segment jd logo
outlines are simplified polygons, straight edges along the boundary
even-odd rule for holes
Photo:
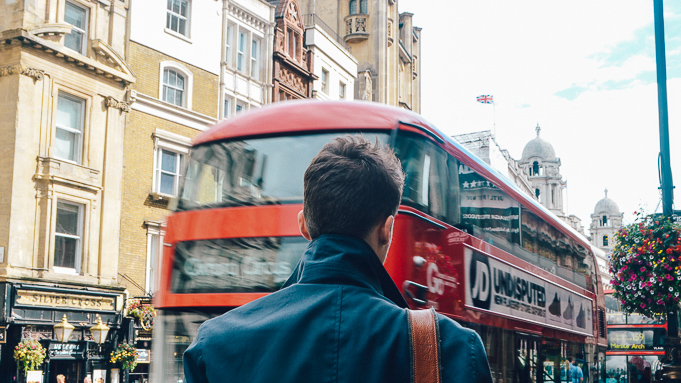
[[[490,269],[488,259],[483,255],[473,251],[469,270],[470,292],[472,302],[474,306],[483,309],[489,309],[491,305],[491,286]]]

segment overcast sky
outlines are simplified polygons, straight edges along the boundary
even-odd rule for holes
[[[422,86],[422,115],[449,135],[495,129],[498,144],[519,160],[525,144],[536,137],[535,126],[541,125],[541,137],[551,143],[562,163],[561,172],[567,183],[567,211],[581,218],[587,233],[594,207],[608,188],[608,196],[618,204],[626,223],[633,221],[633,212],[642,206],[648,211],[661,210],[657,162],[660,149],[656,74],[653,3],[649,0],[525,0],[519,1],[399,0],[399,11],[414,13],[414,25],[422,28],[421,76]],[[681,92],[681,1],[669,0],[664,3],[671,165],[675,183],[681,182],[681,150],[680,112]],[[493,94],[495,105],[476,103],[476,95]]]

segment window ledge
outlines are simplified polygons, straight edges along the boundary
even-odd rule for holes
[[[164,28],[164,31],[168,34],[172,36],[182,40],[186,42],[191,44],[193,43],[191,39],[186,36],[172,30],[173,29]]]
[[[77,269],[71,268],[61,267],[57,266],[53,266],[53,271],[58,274],[76,275],[80,275],[81,274],[75,270]]]
[[[160,200],[168,202],[177,197],[172,195],[171,195],[154,191],[151,191],[149,195],[155,200]]]

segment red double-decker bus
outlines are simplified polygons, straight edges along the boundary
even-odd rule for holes
[[[665,353],[664,349],[667,330],[666,320],[658,320],[637,314],[627,314],[622,310],[621,303],[612,296],[613,290],[605,290],[608,349],[606,353],[605,374],[605,383],[650,383],[655,380],[655,373],[661,368]]]
[[[605,358],[604,298],[594,257],[586,240],[517,188],[513,183],[413,112],[374,103],[301,101],[275,104],[226,120],[199,137],[192,148],[183,185],[173,213],[168,219],[161,269],[160,288],[154,300],[158,310],[152,354],[151,380],[155,382],[182,382],[182,354],[194,338],[202,322],[278,289],[295,267],[307,245],[298,230],[296,215],[302,209],[303,173],[317,152],[336,135],[360,134],[393,148],[406,173],[405,188],[394,226],[393,240],[385,266],[413,308],[433,307],[479,333],[484,342],[495,382],[565,382],[565,358],[572,356],[584,361],[585,382],[591,381],[597,369],[589,367]]]

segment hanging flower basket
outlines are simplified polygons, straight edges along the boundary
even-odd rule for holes
[[[678,307],[681,289],[681,227],[668,218],[638,213],[635,223],[622,227],[615,236],[615,245],[611,256],[610,269],[615,298],[619,299],[625,312],[630,313],[637,313],[651,318],[662,319],[670,309]]]
[[[110,362],[114,364],[120,364],[122,369],[131,371],[134,370],[137,364],[137,352],[136,348],[132,345],[127,343],[120,343],[115,350],[111,352],[111,357]]]
[[[25,375],[30,370],[35,370],[39,368],[46,356],[46,349],[36,340],[31,339],[29,340],[25,340],[21,342],[15,347],[14,354],[14,358],[20,366],[22,366]]]
[[[141,326],[146,330],[150,330],[153,328],[155,320],[156,312],[154,308],[151,304],[145,304],[138,300],[133,300],[130,304],[128,310],[129,315],[138,319]]]

